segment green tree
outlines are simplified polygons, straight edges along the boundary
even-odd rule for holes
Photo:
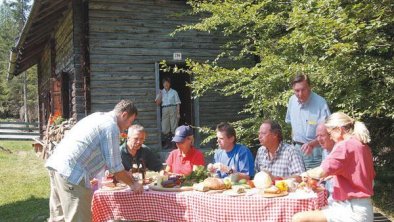
[[[17,1],[4,1],[2,5],[0,5],[0,75],[1,82],[0,80],[0,117],[19,117],[19,110],[24,105],[23,94],[23,87],[25,75],[22,74],[7,82],[8,63],[10,51],[17,41],[15,38],[22,30],[27,18],[30,8],[30,1],[24,0],[19,0]],[[26,77],[27,79],[27,96],[28,94],[27,103],[28,107],[34,107],[37,102],[37,77],[33,69],[27,71]]]
[[[365,121],[372,127],[379,127],[371,124],[374,120],[383,119],[382,123],[390,125],[381,126],[392,130],[383,132],[376,128],[370,128],[372,133],[379,132],[384,134],[375,135],[374,145],[381,147],[392,147],[393,141],[392,136],[384,143],[379,143],[378,138],[392,135],[394,122],[393,73],[393,48],[394,30],[393,3],[389,0],[301,0],[283,1],[261,0],[210,0],[206,1],[188,0],[193,13],[202,16],[198,23],[185,25],[178,28],[175,32],[191,30],[220,33],[228,39],[221,53],[216,60],[204,63],[188,60],[188,64],[195,80],[191,85],[196,96],[200,96],[209,90],[218,90],[224,95],[240,94],[247,102],[242,112],[250,114],[249,118],[236,123],[243,138],[243,142],[251,144],[262,119],[268,118],[277,119],[283,123],[288,99],[292,93],[290,83],[295,74],[301,72],[309,74],[313,82],[313,90],[326,98],[332,111],[343,111],[358,119]],[[254,61],[254,65],[247,67],[229,68],[228,63],[246,59]]]

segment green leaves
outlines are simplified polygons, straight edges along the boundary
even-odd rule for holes
[[[241,95],[247,102],[242,112],[250,114],[250,118],[236,123],[241,135],[247,136],[246,131],[256,130],[262,119],[267,118],[277,119],[283,123],[288,99],[292,94],[290,82],[295,73],[302,72],[309,74],[313,83],[313,90],[326,98],[332,111],[342,110],[356,117],[363,118],[384,116],[394,121],[393,86],[393,55],[394,23],[392,3],[385,1],[302,0],[288,1],[250,0],[205,1],[189,0],[193,13],[202,17],[198,23],[186,25],[176,31],[195,30],[220,33],[228,40],[223,46],[223,51],[214,62],[206,63],[188,60],[189,72],[194,74],[194,80],[191,85],[195,96],[200,96],[210,90],[218,91],[227,96],[235,93]],[[245,143],[253,143],[252,139],[246,139]]]

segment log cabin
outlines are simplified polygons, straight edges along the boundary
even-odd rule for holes
[[[182,32],[173,36],[169,35],[180,25],[195,22],[200,18],[188,14],[189,7],[184,0],[70,0],[35,0],[27,22],[10,56],[9,76],[15,76],[37,64],[39,103],[39,118],[41,133],[44,133],[50,115],[60,115],[66,118],[74,117],[78,120],[96,111],[110,111],[120,99],[132,99],[140,111],[136,122],[144,126],[149,134],[146,143],[149,147],[161,149],[161,140],[160,107],[154,103],[155,95],[161,87],[160,80],[167,75],[171,75],[173,88],[178,91],[182,101],[180,125],[184,123],[199,126],[213,127],[221,121],[234,121],[242,117],[237,114],[242,108],[242,100],[238,97],[225,97],[215,93],[211,93],[193,100],[188,84],[193,78],[185,74],[172,75],[160,69],[160,61],[166,60],[170,65],[184,66],[185,58],[202,61],[215,59],[223,42],[223,37],[214,34],[191,31]],[[199,146],[200,137],[196,132],[196,145]]]

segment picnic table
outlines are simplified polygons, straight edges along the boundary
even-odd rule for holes
[[[323,191],[304,197],[291,193],[287,196],[272,198],[266,198],[260,195],[240,196],[230,196],[220,193],[206,193],[194,191],[178,192],[172,192],[146,191],[142,194],[134,194],[130,191],[95,191],[92,202],[92,221],[99,222],[111,220],[163,221],[268,221],[290,221],[292,216],[296,213],[302,211],[319,209],[327,204],[327,192]]]

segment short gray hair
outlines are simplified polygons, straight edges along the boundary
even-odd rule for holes
[[[130,136],[134,134],[135,133],[140,132],[144,132],[146,135],[146,132],[143,126],[136,124],[137,125],[133,125],[128,128],[128,136]]]
[[[122,100],[115,106],[113,111],[117,114],[122,114],[120,113],[127,112],[129,117],[133,115],[137,115],[138,113],[137,107],[134,104],[131,100]]]

